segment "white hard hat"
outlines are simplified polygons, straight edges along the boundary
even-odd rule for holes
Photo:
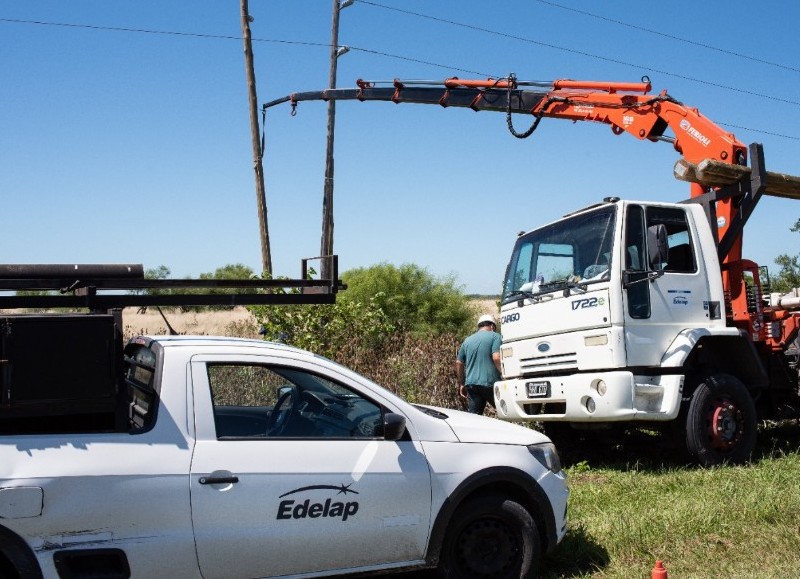
[[[494,316],[490,314],[485,314],[480,317],[478,321],[478,326],[479,326],[484,323],[488,322],[496,325],[496,322]]]

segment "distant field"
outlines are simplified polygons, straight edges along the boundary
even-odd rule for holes
[[[237,307],[231,310],[199,312],[183,312],[164,309],[169,324],[180,334],[220,335],[243,337],[258,337],[255,318],[243,307]],[[169,331],[162,317],[156,308],[149,308],[143,313],[139,313],[137,308],[126,308],[123,313],[124,336],[129,337],[135,334],[165,334]],[[477,315],[488,314],[498,315],[497,300],[481,298],[472,300]]]
[[[200,312],[183,312],[168,310],[164,310],[164,315],[176,332],[183,334],[218,335],[246,337],[257,337],[258,328],[252,315],[243,307],[237,307],[231,310]],[[138,334],[167,334],[169,330],[163,318],[156,308],[149,308],[143,313],[139,313],[136,308],[126,308],[123,312],[124,336],[128,337]]]

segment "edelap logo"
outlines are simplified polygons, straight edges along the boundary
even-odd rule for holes
[[[285,498],[292,495],[317,491],[336,491],[336,495],[359,494],[348,487],[351,485],[310,485],[289,491],[283,494],[278,498],[285,499],[279,502],[276,520],[290,520],[324,518],[340,518],[344,521],[351,517],[356,515],[359,509],[359,503],[355,501],[337,501],[329,497],[324,500],[312,500],[312,498],[301,499]]]

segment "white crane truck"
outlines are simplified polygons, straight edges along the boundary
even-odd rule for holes
[[[760,145],[747,146],[697,111],[664,92],[651,96],[649,78],[637,83],[560,80],[550,83],[519,81],[512,75],[503,79],[424,81],[357,81],[357,88],[296,93],[264,104],[264,109],[281,103],[311,100],[349,100],[428,104],[506,113],[508,128],[518,138],[529,136],[544,117],[607,124],[615,135],[626,133],[642,141],[671,143],[682,157],[674,167],[675,177],[691,183],[691,198],[685,203],[634,202],[611,198],[518,237],[508,266],[501,297],[502,379],[494,385],[498,417],[505,420],[542,422],[553,437],[565,440],[574,429],[596,429],[625,424],[669,428],[694,461],[707,465],[748,460],[755,445],[758,418],[797,418],[800,414],[797,337],[800,326],[799,289],[784,295],[768,295],[768,280],[756,263],[742,258],[743,227],[763,194],[800,199],[800,178],[766,171]],[[535,119],[528,131],[516,132],[511,113],[531,114]]]

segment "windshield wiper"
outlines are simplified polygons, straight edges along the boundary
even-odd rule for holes
[[[504,296],[504,300],[514,298],[521,295],[522,298],[535,299],[537,298],[537,294],[524,290],[515,290],[510,292]]]

